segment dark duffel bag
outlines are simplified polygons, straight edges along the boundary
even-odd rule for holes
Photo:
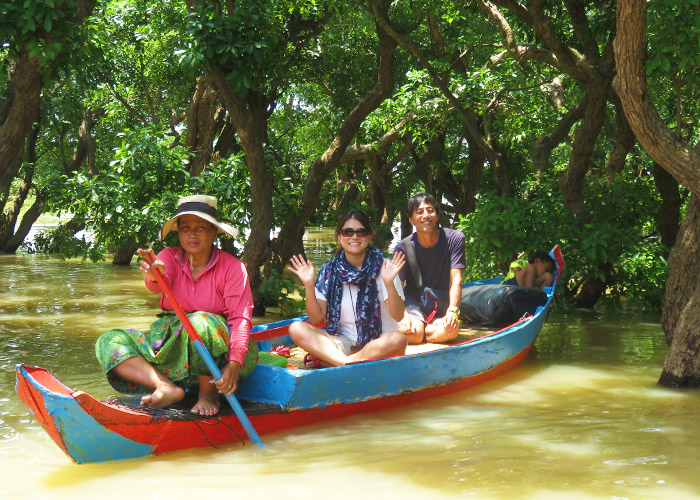
[[[470,324],[497,327],[510,325],[525,316],[534,314],[538,306],[544,306],[548,298],[544,291],[536,288],[531,288],[508,285],[477,285],[463,288],[460,309],[460,319]]]

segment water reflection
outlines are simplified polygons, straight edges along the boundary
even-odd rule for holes
[[[177,453],[152,458],[81,466],[74,466],[38,425],[14,393],[14,363],[23,362],[46,367],[68,385],[104,399],[114,393],[100,374],[93,352],[95,338],[112,326],[146,327],[157,312],[157,299],[145,292],[136,269],[27,255],[0,257],[0,278],[5,285],[0,291],[0,491],[0,498],[117,498],[138,484],[138,495],[147,498],[233,494],[245,496],[290,497],[331,494],[334,498],[471,498],[475,499],[622,498],[639,499],[700,498],[700,480],[697,476],[700,399],[697,391],[670,391],[656,385],[666,348],[658,323],[627,312],[552,313],[536,345],[523,366],[490,383],[454,395],[372,415],[358,416],[264,437],[270,449],[236,445]],[[307,252],[317,262],[325,262],[334,249],[327,239],[310,243]]]

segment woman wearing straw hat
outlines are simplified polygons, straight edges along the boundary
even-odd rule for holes
[[[171,231],[178,231],[180,247],[163,249],[156,257],[152,249],[137,251],[143,257],[148,253],[152,266],[141,260],[140,265],[148,290],[157,294],[163,293],[152,268],[157,268],[162,274],[201,337],[204,344],[221,369],[222,378],[214,381],[165,296],[161,296],[160,305],[163,312],[146,332],[129,329],[114,329],[102,334],[95,347],[97,357],[111,385],[120,392],[133,393],[151,392],[141,398],[141,405],[159,408],[166,407],[183,399],[186,387],[199,386],[198,400],[190,411],[203,415],[213,415],[219,411],[219,393],[232,393],[236,390],[239,377],[247,376],[257,365],[258,350],[251,339],[253,301],[247,272],[242,262],[213,245],[218,233],[236,237],[236,229],[217,219],[217,200],[212,196],[196,195],[179,198],[177,214],[163,225],[159,235],[161,241]]]

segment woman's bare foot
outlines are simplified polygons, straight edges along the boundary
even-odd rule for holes
[[[304,363],[307,369],[324,368],[332,367],[337,366],[333,364],[315,357],[308,353],[304,358]],[[337,365],[340,366],[342,365]]]
[[[184,389],[172,383],[159,383],[152,394],[143,396],[140,403],[141,406],[147,406],[157,408],[164,408],[173,404],[183,399],[185,395]]]
[[[219,392],[214,384],[207,384],[211,387],[203,388],[200,384],[199,397],[197,402],[190,411],[193,413],[208,416],[217,414],[219,410]]]
[[[320,368],[321,366],[321,360],[313,356],[309,353],[307,353],[304,357],[303,361],[307,369]]]

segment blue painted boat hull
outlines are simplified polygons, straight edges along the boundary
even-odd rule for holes
[[[309,370],[285,368],[260,364],[250,376],[240,382],[237,393],[255,430],[260,436],[326,420],[391,408],[459,391],[497,377],[522,363],[536,339],[550,309],[554,291],[554,286],[548,290],[548,302],[533,315],[498,331],[487,333],[482,337],[420,353],[329,368]],[[247,433],[234,414],[222,413],[215,418],[170,419],[113,403],[99,401],[83,391],[72,391],[44,369],[19,364],[16,368],[17,393],[61,449],[78,464],[141,457],[185,449],[221,445],[244,440]],[[263,348],[289,339],[286,329],[294,319],[254,327],[253,336]],[[553,253],[558,263],[558,279],[564,264],[556,246]],[[466,285],[490,284],[497,280],[487,280]]]

